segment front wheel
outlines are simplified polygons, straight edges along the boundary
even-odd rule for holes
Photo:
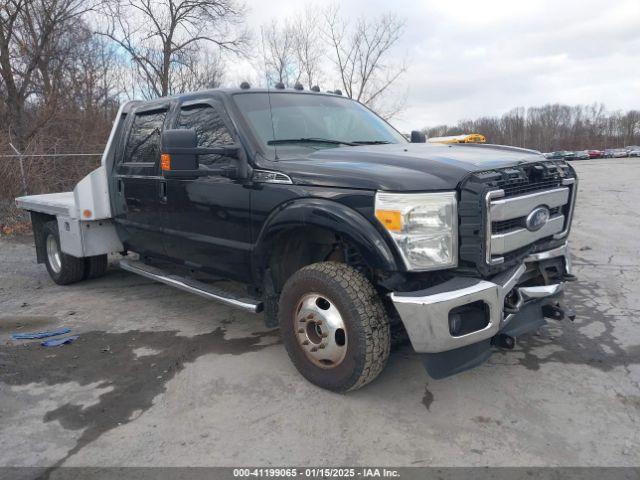
[[[54,282],[60,285],[65,285],[77,282],[83,279],[85,274],[85,262],[83,258],[78,258],[61,252],[58,227],[57,222],[53,221],[45,224],[43,229],[44,249],[46,253],[45,260],[46,266],[50,276]]]
[[[383,369],[388,359],[390,347],[390,333],[389,322],[380,298],[371,283],[358,271],[347,265],[334,262],[323,262],[306,266],[295,273],[288,279],[281,293],[279,305],[279,319],[282,338],[290,358],[298,370],[307,380],[325,389],[340,392],[358,389],[375,379]]]

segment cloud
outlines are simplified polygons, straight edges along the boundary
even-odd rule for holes
[[[406,0],[345,0],[340,4],[344,13],[354,18],[362,14],[375,15],[391,10],[407,20],[407,30],[395,52],[398,58],[408,58],[409,68],[397,90],[406,96],[406,110],[393,121],[402,130],[457,121],[482,115],[499,115],[516,106],[533,106],[551,102],[576,103],[603,102],[610,110],[640,108],[640,0],[532,0],[528,1],[474,0],[424,1]],[[275,0],[271,2],[250,2],[249,25],[256,31],[269,20],[291,15],[313,1]],[[246,65],[239,63],[233,67],[234,75],[241,75]]]

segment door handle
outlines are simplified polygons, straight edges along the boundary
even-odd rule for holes
[[[118,179],[117,188],[119,193],[122,193],[124,189],[123,179]]]
[[[167,186],[166,181],[162,180],[161,182],[160,180],[159,191],[160,200],[162,203],[166,203],[167,199]]]

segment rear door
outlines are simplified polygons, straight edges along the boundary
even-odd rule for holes
[[[160,138],[167,115],[167,106],[162,106],[142,111],[138,110],[128,120],[128,130],[121,148],[115,171],[116,183],[115,221],[123,244],[127,249],[144,255],[164,256],[164,246],[162,230],[163,222],[162,218],[164,206],[162,202],[163,194],[160,187],[163,179],[160,175]]]
[[[224,175],[224,168],[237,165],[237,159],[216,155],[200,155],[198,168],[211,171],[208,175],[189,180],[167,178],[165,230],[167,255],[183,261],[186,265],[225,275],[230,278],[246,281],[250,276],[249,266],[250,238],[250,190],[239,180]],[[174,128],[195,129],[199,147],[209,148],[235,145],[234,130],[222,104],[214,100],[198,101],[183,104],[176,113]]]

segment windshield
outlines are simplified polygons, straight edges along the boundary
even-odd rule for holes
[[[398,143],[407,143],[406,139],[382,119],[360,104],[347,98],[334,96],[278,92],[273,92],[269,95],[263,92],[249,93],[234,94],[235,102],[254,134],[265,150],[277,148],[278,152],[296,149],[308,149],[331,148],[347,145]],[[269,107],[271,103],[271,113]]]

